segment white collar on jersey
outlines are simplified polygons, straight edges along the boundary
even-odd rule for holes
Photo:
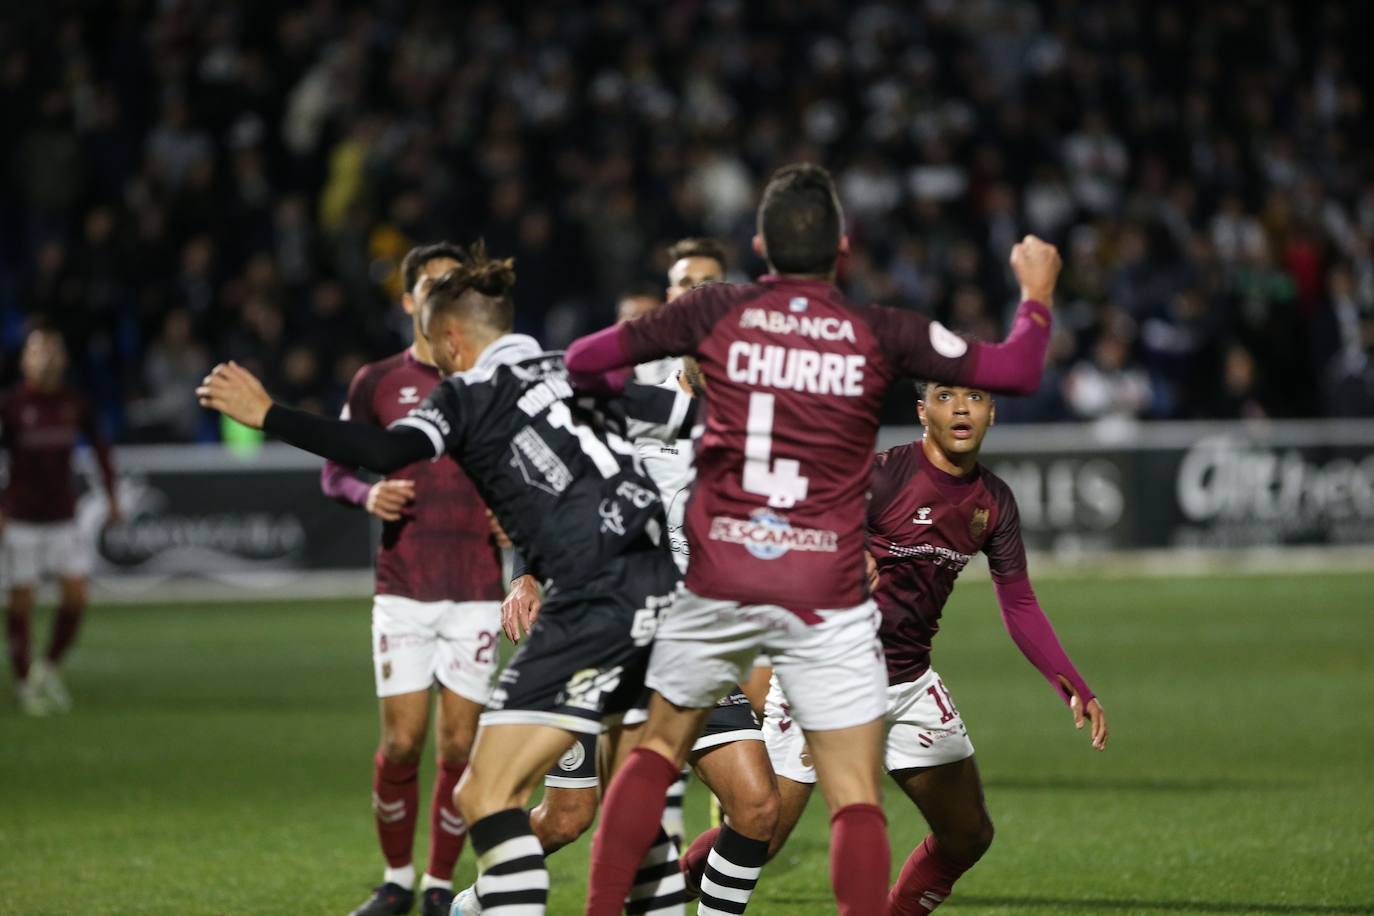
[[[471,381],[477,377],[488,378],[497,366],[511,364],[537,356],[544,351],[539,342],[529,335],[510,333],[500,337],[491,343],[480,353],[471,369],[457,375]]]

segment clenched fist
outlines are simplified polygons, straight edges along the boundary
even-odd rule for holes
[[[219,411],[243,425],[256,429],[261,429],[272,402],[259,380],[250,372],[233,361],[217,365],[204,379],[202,385],[195,390],[201,406]]]
[[[406,505],[415,497],[415,482],[407,479],[385,479],[374,484],[369,491],[366,502],[366,511],[384,521],[399,521]]]
[[[1033,235],[1028,235],[1013,247],[1010,257],[1010,264],[1021,286],[1021,300],[1035,300],[1052,307],[1053,294],[1062,263],[1057,248]]]

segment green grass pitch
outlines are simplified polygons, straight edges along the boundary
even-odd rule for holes
[[[989,588],[975,579],[956,591],[934,657],[973,733],[998,834],[992,849],[944,907],[953,914],[1374,913],[1374,574],[1260,578],[1046,581],[1040,598],[1110,714],[1111,748],[1098,755],[1002,630]],[[31,721],[0,698],[0,914],[345,914],[381,876],[369,807],[370,760],[376,737],[366,600],[95,609],[69,669],[76,710],[66,717]],[[782,857],[765,870],[751,914],[831,913],[823,808],[818,797]],[[588,841],[552,857],[552,914],[580,913]],[[896,868],[925,831],[919,816],[890,789],[886,797]],[[688,798],[689,828],[704,827],[707,799],[697,783]],[[455,877],[466,882],[474,870],[468,849]],[[422,863],[428,834],[422,818],[416,860]],[[426,764],[421,797],[427,799],[432,765]]]

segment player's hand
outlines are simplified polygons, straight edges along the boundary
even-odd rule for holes
[[[501,606],[502,629],[513,643],[518,643],[523,633],[528,633],[535,623],[542,605],[540,591],[534,576],[524,575],[513,581],[511,590]]]
[[[1052,307],[1053,294],[1062,264],[1057,248],[1033,235],[1028,235],[1013,247],[1010,257],[1010,264],[1021,287],[1021,300],[1035,300]]]
[[[231,360],[216,366],[195,391],[201,406],[219,411],[243,425],[256,429],[261,429],[272,402],[261,383],[254,375]]]
[[[1058,674],[1058,679],[1071,698],[1070,708],[1073,715],[1076,728],[1083,729],[1085,722],[1091,722],[1091,742],[1094,749],[1102,751],[1107,747],[1108,727],[1104,709],[1096,698],[1089,700],[1085,707],[1079,694],[1067,678]]]
[[[415,493],[415,481],[404,479],[387,479],[378,482],[371,487],[368,494],[365,507],[369,513],[384,521],[398,521],[406,505],[413,500]]]
[[[873,592],[877,590],[880,580],[879,573],[876,561],[872,554],[865,550],[865,555],[866,569],[869,591]]]
[[[487,508],[486,512],[489,522],[490,529],[498,547],[503,550],[513,549],[513,543],[503,529],[491,510]]]

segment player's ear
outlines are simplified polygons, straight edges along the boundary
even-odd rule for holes
[[[760,234],[755,234],[752,238],[751,245],[752,249],[757,256],[766,261],[767,261],[767,256],[763,238]]]
[[[990,405],[989,416],[989,427],[995,425],[996,419],[996,407],[995,402]]]
[[[841,256],[847,256],[850,252],[850,241],[847,233],[841,235],[839,240],[838,251]]]
[[[416,305],[414,297],[409,291],[403,293],[402,302],[403,309],[407,315],[412,315],[415,313]]]
[[[922,427],[925,427],[927,423],[925,412],[925,407],[923,399],[918,399],[916,403],[918,419]]]

